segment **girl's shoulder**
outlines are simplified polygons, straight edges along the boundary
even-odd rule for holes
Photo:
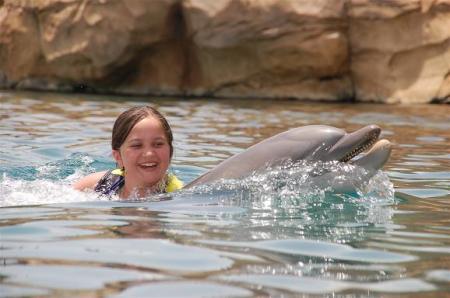
[[[73,188],[74,188],[81,191],[88,189],[94,189],[97,184],[100,180],[108,171],[103,171],[101,172],[97,172],[90,174],[79,180],[73,184]]]

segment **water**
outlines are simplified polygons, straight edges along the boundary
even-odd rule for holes
[[[299,163],[287,168],[270,169],[239,181],[225,181],[168,196],[157,196],[134,202],[112,201],[99,198],[94,194],[76,192],[70,188],[71,182],[90,172],[113,167],[109,141],[112,124],[116,116],[128,106],[149,102],[147,98],[2,92],[0,96],[0,270],[0,296],[15,297],[299,297],[442,297],[450,296],[450,120],[450,107],[441,105],[399,106],[303,103],[295,101],[262,101],[150,99],[167,117],[173,128],[176,148],[171,170],[187,183],[225,158],[264,138],[292,127],[313,124],[326,124],[353,130],[372,122],[384,127],[383,136],[396,144],[390,162],[367,183],[361,185],[362,169],[338,164],[315,164]],[[353,192],[338,193],[325,184],[318,185],[311,174],[318,169],[334,171],[355,184]]]

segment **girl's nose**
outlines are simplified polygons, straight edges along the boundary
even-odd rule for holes
[[[143,155],[144,153],[144,156],[149,156],[154,154],[154,150],[152,148],[148,148],[144,151]]]

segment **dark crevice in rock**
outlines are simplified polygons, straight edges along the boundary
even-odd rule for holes
[[[323,76],[318,78],[319,81],[323,82],[335,80],[341,80],[342,78],[341,76],[337,76],[332,75],[328,76]]]
[[[175,47],[178,51],[177,56],[179,55],[181,59],[181,65],[178,66],[181,67],[179,86],[180,89],[183,90],[189,86],[189,54],[188,50],[189,42],[186,37],[186,25],[184,16],[183,11],[182,3],[178,2],[170,9],[167,20],[167,27],[169,31],[168,35],[172,37]]]
[[[445,96],[447,97],[439,98],[432,98],[430,102],[430,103],[435,104],[450,104],[450,96]]]
[[[351,17],[349,13],[351,7],[351,1],[346,1],[344,4],[344,11],[345,27],[344,31],[346,35],[347,47],[347,54],[348,56],[346,70],[347,68],[350,84],[350,88],[349,93],[351,94],[347,96],[345,102],[357,102],[356,95],[356,91],[354,75],[352,69],[352,56],[353,54],[351,37],[350,32],[352,24]]]
[[[134,57],[129,60],[121,65],[115,65],[112,71],[99,80],[95,80],[92,82],[94,85],[98,85],[102,88],[109,88],[113,89],[118,86],[125,85],[129,82],[132,82],[136,74],[136,70],[140,62],[140,56],[138,52]],[[80,85],[85,85],[84,83]]]
[[[75,84],[73,87],[73,92],[80,93],[96,93],[96,89],[88,85],[84,84]]]
[[[168,15],[167,23],[167,27],[169,31],[169,34],[173,39],[176,48],[179,49],[179,53],[182,63],[178,66],[181,67],[179,88],[182,93],[187,94],[196,84],[200,78],[198,63],[195,46],[192,41],[191,37],[189,36],[185,17],[183,9],[182,1],[175,4],[171,9]],[[178,67],[175,64],[174,67]]]

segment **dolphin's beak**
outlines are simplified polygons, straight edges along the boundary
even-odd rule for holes
[[[381,169],[388,160],[393,146],[388,140],[382,139],[375,143],[371,149],[366,153],[351,163],[361,167],[367,169],[371,169],[376,170]]]
[[[381,132],[381,128],[376,125],[368,125],[354,132],[345,135],[333,146],[328,150],[327,159],[323,161],[336,160],[343,162],[346,162],[372,146],[377,140]]]

